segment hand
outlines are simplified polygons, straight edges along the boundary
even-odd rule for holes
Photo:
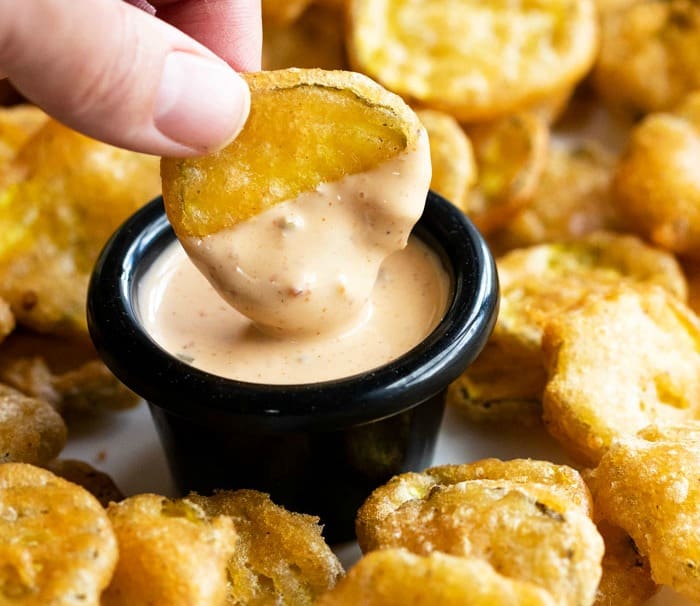
[[[130,0],[130,4],[115,0],[0,0],[0,79],[5,75],[24,96],[67,125],[90,136],[121,147],[163,156],[191,156],[221,148],[239,133],[248,115],[250,96],[246,83],[234,72],[260,70],[261,40],[260,0],[150,0]]]

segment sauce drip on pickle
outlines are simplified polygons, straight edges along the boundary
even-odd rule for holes
[[[214,374],[248,382],[274,384],[307,383],[341,378],[370,370],[401,356],[426,337],[445,315],[451,281],[436,253],[410,233],[422,213],[431,176],[427,136],[421,135],[417,146],[367,172],[351,175],[280,204],[232,228],[203,238],[187,238],[170,246],[148,270],[139,287],[139,310],[146,330],[159,345],[191,365]]]
[[[181,242],[192,260],[227,302],[252,320],[265,331],[280,334],[333,332],[345,330],[359,319],[367,305],[382,262],[390,254],[405,247],[412,228],[422,214],[431,176],[428,137],[423,133],[418,139],[416,148],[404,152],[369,171],[347,176],[338,181],[321,184],[315,191],[305,192],[233,227],[202,238],[182,238]]]

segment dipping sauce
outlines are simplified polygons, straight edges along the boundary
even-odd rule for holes
[[[346,331],[278,336],[261,330],[248,318],[226,303],[190,260],[178,242],[173,243],[149,269],[139,285],[138,302],[142,322],[148,334],[164,349],[195,367],[223,377],[256,383],[277,384],[307,383],[335,379],[370,370],[390,361],[408,351],[432,331],[444,314],[450,292],[450,279],[436,253],[413,236],[406,248],[389,256],[382,265],[369,302],[359,319]]]
[[[158,344],[191,365],[220,376],[249,382],[272,384],[297,384],[337,379],[370,370],[395,359],[419,343],[437,325],[445,311],[451,285],[438,256],[418,239],[409,239],[410,232],[422,214],[431,176],[428,137],[421,129],[414,146],[373,169],[348,176],[278,204],[245,221],[205,237],[183,237],[156,261],[140,284],[138,296],[143,325]]]

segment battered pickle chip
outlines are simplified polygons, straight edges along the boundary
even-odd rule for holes
[[[316,602],[317,606],[399,606],[425,606],[437,604],[444,606],[491,606],[495,604],[508,604],[514,606],[553,606],[558,603],[545,591],[533,585],[508,578],[496,572],[492,566],[481,560],[456,557],[440,553],[432,553],[426,556],[419,556],[402,549],[387,549],[373,552],[363,557],[340,582],[335,589],[324,595]]]
[[[442,112],[431,110],[420,110],[416,113],[427,130],[430,142],[432,173],[431,188],[461,209],[466,212],[469,204],[469,191],[476,182],[477,178],[477,171],[471,143],[463,130],[456,120],[449,115]]]
[[[82,487],[92,494],[100,503],[103,507],[107,507],[111,502],[119,502],[125,497],[108,474],[97,470],[84,461],[69,459],[57,459],[47,464],[45,468],[56,475]]]
[[[494,250],[504,252],[515,248],[550,242],[579,238],[595,231],[617,229],[620,225],[610,193],[610,188],[615,162],[615,156],[592,140],[583,140],[573,145],[552,142],[540,179],[529,204],[499,231],[491,235],[489,241]]]
[[[467,370],[457,386],[453,401],[468,414],[481,410],[505,418],[500,412],[501,403],[516,411],[515,421],[531,418],[534,402],[541,399],[547,376],[543,364],[541,348],[542,334],[546,324],[585,301],[593,293],[603,293],[617,288],[620,283],[639,284],[658,284],[680,299],[687,297],[687,284],[681,268],[673,255],[647,245],[635,237],[600,232],[572,242],[539,245],[512,251],[497,260],[501,292],[499,315],[489,342],[475,364]],[[483,410],[483,403],[489,403],[489,409]]]
[[[27,464],[8,463],[0,465],[0,587],[1,604],[26,606],[71,605],[99,606],[101,592],[108,583],[117,560],[117,545],[109,520],[104,510],[94,497],[82,488],[58,477],[48,471]]]
[[[276,70],[293,67],[304,68],[320,68],[330,70],[346,69],[344,22],[343,14],[340,10],[331,6],[312,5],[305,10],[297,20],[292,23],[280,23],[269,20],[263,22],[263,37],[262,64],[264,70]]]
[[[672,113],[661,113],[648,115],[633,131],[628,146],[619,163],[613,183],[615,198],[619,213],[631,229],[666,249],[700,259],[700,183],[698,183],[696,167],[700,161],[700,92],[691,95]]]
[[[0,295],[9,302],[18,323],[40,332],[86,336],[85,303],[88,278],[100,250],[113,231],[127,216],[159,192],[157,159],[112,147],[85,137],[53,121],[49,121],[20,149],[12,164],[18,178],[0,193]]]
[[[700,7],[692,0],[653,0],[645,2],[634,2],[624,9],[607,13],[602,22],[601,47],[592,79],[596,88],[609,104],[636,113],[643,113],[668,109],[680,101],[684,95],[700,87],[700,56],[697,51],[700,44]]]
[[[275,604],[295,606],[311,605],[316,597],[333,587],[343,573],[341,565],[324,540],[316,517],[290,512],[272,502],[266,494],[250,490],[221,491],[209,497],[190,495],[188,500],[199,505],[209,516],[222,515],[231,517],[238,534],[236,549],[228,563],[228,575],[230,580],[228,605],[253,606]]]
[[[597,26],[594,5],[587,0],[499,1],[485,3],[474,0],[411,2],[404,0],[354,0],[350,7],[349,56],[353,65],[404,97],[427,107],[443,110],[466,122],[489,120],[513,113],[567,90],[583,77],[593,62],[597,44]]]
[[[483,234],[487,234],[504,225],[529,203],[540,179],[547,155],[549,132],[547,125],[542,119],[534,114],[525,113],[511,116],[490,124],[469,129],[469,135],[474,146],[478,177],[477,186],[469,193],[468,215]]]
[[[110,505],[107,511],[117,537],[119,549],[119,560],[111,582],[101,599],[104,606],[146,604],[157,606],[181,606],[220,604],[225,602],[227,586],[226,563],[235,550],[236,534],[230,519],[224,516],[208,517],[199,506],[185,499],[173,501],[154,494],[141,494]]]
[[[101,361],[91,360],[63,373],[54,373],[42,356],[26,356],[14,357],[8,354],[0,353],[0,381],[3,381],[27,395],[41,399],[49,404],[62,415],[70,417],[83,416],[107,410],[123,410],[137,405],[139,401],[138,396],[132,392],[113,375]]]
[[[39,399],[28,397],[6,385],[0,384],[0,463],[17,462],[36,464],[44,464],[54,458],[64,446],[67,435],[66,427],[60,415],[47,403]]]
[[[503,461],[489,459],[471,464],[440,466],[421,473],[407,473],[393,478],[369,497],[358,513],[357,536],[363,552],[400,546],[422,556],[434,551],[486,560],[501,574],[545,588],[562,604],[592,604],[600,574],[600,562],[603,550],[602,541],[589,517],[590,495],[580,476],[572,469],[547,462],[526,460]]]
[[[222,151],[201,158],[162,159],[161,170],[166,211],[179,237],[202,237],[232,226],[274,205],[315,189],[321,184],[336,181],[347,175],[366,171],[414,147],[424,130],[414,112],[399,98],[362,75],[350,72],[290,69],[244,75],[251,89],[252,100],[250,114],[242,133]]]
[[[696,529],[700,523],[700,485],[698,481],[698,470],[700,466],[700,425],[696,420],[676,425],[647,427],[637,435],[616,441],[605,454],[593,474],[596,496],[596,510],[601,517],[622,528],[632,537],[641,554],[649,558],[653,578],[657,583],[670,585],[674,590],[695,601],[700,600],[700,579],[697,572],[700,565],[700,549],[698,545]]]
[[[605,521],[601,521],[596,524],[605,544],[605,552],[602,562],[603,571],[594,606],[641,606],[660,589],[652,579],[648,559],[641,555],[631,537],[623,530]]]
[[[614,441],[631,435],[651,423],[672,423],[696,417],[700,403],[700,322],[693,312],[675,297],[658,287],[620,289],[591,299],[580,307],[551,320],[545,329],[542,344],[549,378],[543,397],[544,419],[549,431],[568,453],[585,463],[595,465]]]

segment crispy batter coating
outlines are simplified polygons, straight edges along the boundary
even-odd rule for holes
[[[289,69],[245,75],[253,100],[250,114],[242,133],[223,150],[200,158],[178,159],[163,159],[161,165],[163,192],[167,214],[178,236],[205,236],[232,226],[280,202],[289,200],[322,184],[339,180],[344,176],[367,171],[405,151],[412,150],[426,133],[416,115],[401,99],[361,74],[350,72],[313,69]]]
[[[268,19],[263,21],[263,39],[262,64],[264,70],[277,70],[291,67],[308,68],[320,68],[330,70],[346,69],[344,21],[342,11],[337,7],[322,5],[311,5],[292,23],[279,23]]]
[[[81,415],[108,410],[116,411],[131,408],[138,404],[139,398],[117,379],[105,365],[99,360],[92,360],[74,369],[53,377],[52,385],[60,397],[58,408],[66,415]]]
[[[476,187],[469,193],[468,215],[483,234],[488,234],[504,225],[530,204],[542,174],[546,159],[549,142],[549,130],[545,119],[533,113],[520,113],[483,125],[471,127],[468,132],[474,148],[478,177]]]
[[[95,498],[82,488],[58,477],[48,471],[26,464],[6,463],[0,465],[0,601],[4,605],[15,606],[99,606],[101,592],[108,583],[117,560],[117,547],[114,534],[105,511]]]
[[[110,505],[107,512],[114,528],[119,547],[119,560],[111,582],[101,600],[104,606],[133,606],[137,604],[147,604],[151,606],[218,606],[225,603],[227,587],[226,563],[235,550],[236,534],[230,519],[224,516],[209,517],[195,504],[185,499],[173,501],[155,494],[140,494]]]
[[[153,157],[118,149],[83,136],[53,121],[48,121],[19,151],[12,164],[19,176],[14,183],[0,191],[0,286],[0,295],[9,302],[18,323],[34,330],[53,334],[86,336],[85,302],[88,279],[94,263],[107,238],[126,217],[159,192],[158,160]]]
[[[605,521],[601,521],[596,524],[605,544],[605,552],[602,562],[603,571],[594,606],[641,606],[660,589],[652,579],[648,559],[642,556],[630,536],[623,530]]]
[[[648,424],[676,422],[695,417],[700,405],[700,321],[691,310],[675,297],[659,287],[619,288],[605,296],[592,297],[583,305],[551,320],[545,329],[542,344],[549,376],[543,399],[544,417],[547,428],[569,454],[586,464],[595,465],[614,441],[632,435]]]
[[[546,323],[585,301],[591,293],[603,293],[617,287],[620,283],[641,284],[659,284],[681,299],[687,297],[687,284],[682,269],[673,255],[645,244],[636,237],[601,232],[589,235],[576,241],[543,244],[511,251],[497,260],[501,292],[499,315],[491,338],[479,358],[453,389],[451,401],[468,414],[475,415],[487,405],[498,417],[501,403],[508,403],[503,415],[515,410],[515,422],[530,417],[535,402],[541,399],[546,380],[541,350],[542,334]]]
[[[103,507],[107,507],[111,502],[119,502],[125,497],[109,475],[96,469],[84,461],[69,459],[56,459],[44,466],[54,474],[82,487],[92,494],[100,503]]]
[[[500,574],[545,588],[562,604],[592,605],[601,572],[602,540],[588,514],[588,492],[576,471],[549,463],[525,461],[505,462],[488,460],[467,466],[443,466],[427,473],[407,473],[396,477],[373,493],[358,512],[357,537],[363,552],[394,547],[404,547],[419,555],[426,555],[434,551],[487,560]]]
[[[66,427],[60,415],[47,403],[39,399],[28,397],[8,386],[0,384],[0,463],[11,462],[21,462],[35,464],[44,464],[54,458],[64,446],[67,435]]]
[[[469,372],[465,373],[449,385],[447,393],[446,402],[472,423],[485,424],[517,424],[524,427],[532,427],[541,424],[542,411],[541,402],[542,387],[546,381],[546,374],[541,363],[530,364],[529,356],[525,357],[523,367],[513,363],[505,376],[500,350],[497,343],[491,342],[469,368]]]
[[[697,177],[697,167],[700,162],[700,92],[691,95],[673,113],[658,113],[647,116],[633,131],[627,148],[621,159],[615,174],[613,185],[616,205],[620,214],[631,229],[668,250],[700,259],[700,183]]]
[[[697,529],[700,525],[700,422],[689,421],[684,423],[667,427],[650,425],[635,436],[617,440],[605,454],[593,474],[593,479],[596,484],[596,510],[601,517],[622,528],[632,537],[640,552],[649,559],[654,580],[658,583],[670,585],[674,590],[693,600],[700,600],[700,546],[697,540]]]
[[[431,189],[435,191],[464,211],[468,210],[470,189],[475,185],[477,178],[477,172],[474,155],[470,141],[465,132],[453,117],[446,113],[433,110],[419,110],[417,114],[429,134],[432,170]]]
[[[273,604],[295,606],[311,605],[316,597],[334,586],[343,573],[340,563],[323,539],[317,517],[290,512],[272,502],[267,494],[251,490],[220,491],[212,496],[189,495],[188,499],[200,506],[210,516],[218,515],[231,516],[238,535],[236,550],[228,562],[228,574],[231,581],[227,603],[231,606],[260,606]]]
[[[680,101],[683,96],[700,86],[700,54],[696,51],[700,45],[700,7],[692,0],[653,0],[642,2],[626,2],[629,6],[606,12],[602,21],[600,51],[593,73],[593,82],[596,88],[609,104],[637,114],[668,109]]]
[[[355,0],[351,3],[348,48],[351,64],[406,98],[428,107],[445,111],[466,122],[489,120],[510,114],[568,89],[585,74],[593,62],[597,44],[597,26],[594,4],[588,0],[500,1],[486,3],[473,0],[414,2],[403,0]]]
[[[436,552],[425,556],[419,556],[402,549],[387,549],[372,552],[363,557],[338,584],[335,589],[324,595],[316,602],[316,606],[430,606],[438,604],[442,606],[492,606],[496,604],[507,604],[511,606],[553,606],[558,603],[545,591],[531,584],[522,582],[500,575],[492,566],[481,560],[456,557]]]
[[[582,140],[573,145],[552,141],[542,174],[529,205],[489,239],[493,249],[502,253],[514,248],[549,242],[579,238],[596,231],[617,229],[620,222],[610,195],[610,187],[615,161],[613,154],[592,140]]]
[[[54,374],[44,358],[39,356],[14,356],[0,354],[0,380],[25,394],[47,402],[62,415],[68,417],[84,416],[107,410],[123,410],[137,405],[139,401],[138,397],[119,381],[100,360],[90,360],[66,372]]]

